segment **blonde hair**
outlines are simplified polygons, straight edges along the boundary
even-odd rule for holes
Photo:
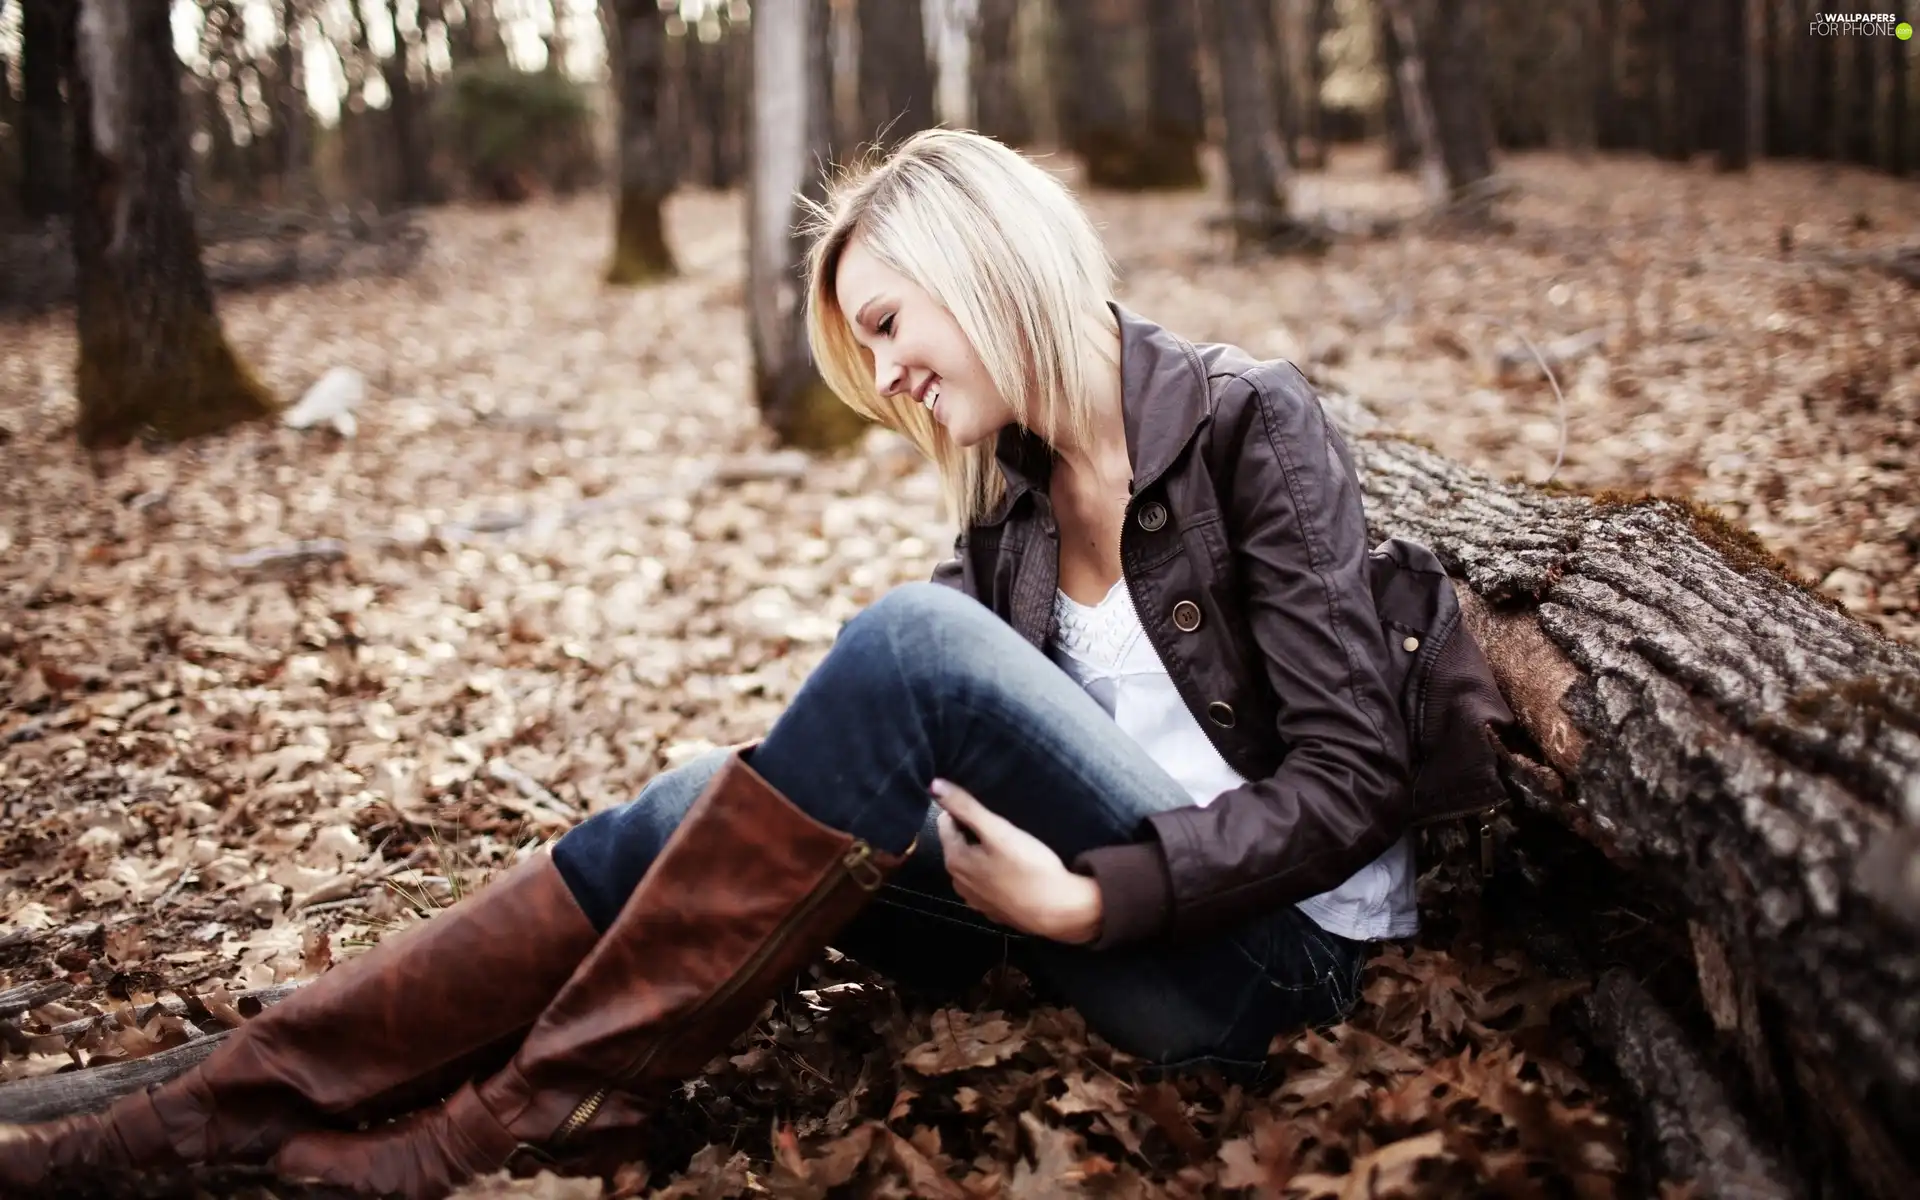
[[[806,324],[811,351],[825,382],[852,410],[905,436],[937,467],[950,514],[964,528],[999,505],[1005,489],[991,437],[970,448],[959,448],[911,395],[882,396],[875,383],[871,354],[856,341],[834,288],[840,256],[855,237],[861,238],[880,262],[918,285],[952,315],[1021,426],[1049,439],[1062,433],[1086,442],[1092,427],[1091,382],[1110,359],[1117,321],[1108,305],[1114,286],[1114,267],[1088,215],[1061,181],[1028,159],[986,135],[935,128],[912,136],[889,154],[858,163],[830,182],[824,203],[810,204]]]

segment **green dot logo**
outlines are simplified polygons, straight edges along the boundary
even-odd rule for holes
[[[1903,41],[1911,39],[1913,32],[1913,28],[1911,24],[1903,21],[1897,24],[1894,31],[1897,38]]]

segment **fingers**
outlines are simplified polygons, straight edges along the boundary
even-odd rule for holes
[[[1004,829],[1012,827],[1008,822],[988,808],[963,788],[945,779],[935,778],[929,789],[938,805],[963,825],[970,829],[984,841],[996,841]]]
[[[961,832],[956,821],[951,814],[943,809],[936,817],[936,827],[944,857],[951,864],[955,859],[963,857],[975,848]]]

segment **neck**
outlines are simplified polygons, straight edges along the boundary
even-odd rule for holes
[[[1110,335],[1110,345],[1103,344],[1098,367],[1089,383],[1089,408],[1092,416],[1090,436],[1083,440],[1067,431],[1049,441],[1059,461],[1057,469],[1064,469],[1079,480],[1124,490],[1132,474],[1125,430],[1120,363],[1120,344],[1117,330]]]

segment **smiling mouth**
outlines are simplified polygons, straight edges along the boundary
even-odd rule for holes
[[[930,413],[934,411],[940,398],[941,382],[938,376],[931,376],[923,386],[917,398]]]

